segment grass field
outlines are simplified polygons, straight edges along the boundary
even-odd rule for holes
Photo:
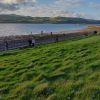
[[[1,52],[0,55],[0,100],[100,100],[100,35],[96,36],[94,36],[83,39],[71,40],[51,44],[43,45],[33,48],[29,48],[17,50],[14,50],[6,52]]]

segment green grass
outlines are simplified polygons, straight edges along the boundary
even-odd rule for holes
[[[0,55],[0,100],[100,100],[100,35],[96,36],[94,36],[83,39],[78,39],[73,41],[71,40],[51,44],[43,45],[33,48],[29,48],[17,50],[13,50],[6,52],[1,52]]]

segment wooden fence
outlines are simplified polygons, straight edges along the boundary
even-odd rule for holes
[[[96,32],[76,32],[72,33],[69,33],[65,34],[67,33],[59,34],[53,34],[47,35],[49,34],[45,35],[47,34],[43,35],[34,35],[20,36],[16,36],[4,37],[0,39],[0,51],[11,50],[11,49],[22,48],[33,46],[36,46],[37,45],[50,43],[57,42],[72,38],[85,36],[92,35],[96,34]]]

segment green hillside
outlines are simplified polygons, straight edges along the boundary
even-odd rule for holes
[[[0,55],[0,100],[100,100],[100,35],[96,36],[94,36],[83,39],[71,40],[64,41],[62,42],[44,45],[39,46],[34,48],[29,48],[17,50],[14,50],[6,52],[1,52]]]
[[[0,23],[33,23],[37,24],[35,23],[39,24],[40,23],[41,24],[48,23],[63,24],[83,24],[81,23],[86,24],[100,24],[100,20],[87,19],[74,17],[38,17],[24,16],[17,15],[11,14],[7,15],[0,15]]]

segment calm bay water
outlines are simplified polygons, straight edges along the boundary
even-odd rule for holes
[[[79,24],[2,24],[1,22],[0,27],[0,36],[16,35],[18,35],[31,34],[32,31],[32,34],[38,34],[42,32],[40,31],[49,32],[53,32],[66,31],[70,31],[79,30],[87,27],[88,25],[81,24],[83,25]]]

